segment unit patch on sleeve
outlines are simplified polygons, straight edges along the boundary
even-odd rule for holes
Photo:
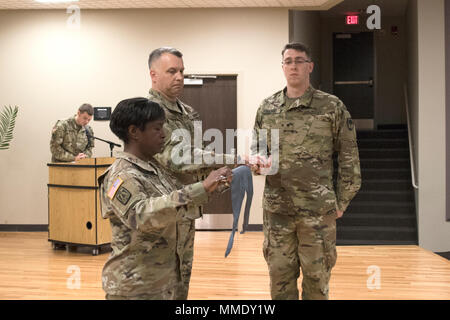
[[[347,121],[347,126],[350,131],[353,130],[354,126],[354,123],[352,119],[350,118],[348,118]]]
[[[124,187],[120,187],[117,193],[116,198],[121,204],[125,206],[127,204],[131,197],[131,193]]]

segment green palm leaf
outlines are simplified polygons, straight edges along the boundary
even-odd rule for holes
[[[16,105],[13,109],[10,105],[9,107],[4,107],[4,110],[0,114],[0,150],[8,149],[10,143],[13,137],[13,131],[15,124],[15,120],[17,116],[18,111],[18,107]]]

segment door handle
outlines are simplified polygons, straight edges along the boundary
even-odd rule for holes
[[[334,84],[337,85],[350,85],[365,84],[369,85],[371,88],[373,85],[373,79],[369,79],[371,80],[363,81],[335,81]]]

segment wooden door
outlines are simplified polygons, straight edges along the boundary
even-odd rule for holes
[[[207,129],[215,128],[221,131],[223,138],[223,151],[230,154],[232,147],[236,148],[236,138],[233,145],[226,146],[226,129],[231,129],[236,130],[237,126],[237,99],[236,76],[197,76],[187,75],[188,80],[194,78],[197,84],[189,85],[193,81],[186,80],[183,94],[181,100],[194,108],[200,115],[202,122],[202,129],[203,135]],[[204,206],[204,214],[209,214],[214,215],[219,214],[232,216],[231,197],[230,190]],[[212,223],[208,227],[208,229],[223,229],[222,223],[216,224],[211,219]],[[204,141],[204,146],[208,145],[213,141]],[[226,221],[232,221],[232,218],[227,218]]]

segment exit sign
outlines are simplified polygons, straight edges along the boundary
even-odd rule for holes
[[[359,23],[359,16],[357,15],[350,15],[346,16],[346,24],[349,25],[358,25]]]

